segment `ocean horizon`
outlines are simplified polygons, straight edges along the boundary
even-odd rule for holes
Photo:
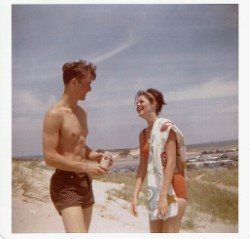
[[[187,149],[187,153],[190,150],[198,149],[203,148],[207,148],[209,149],[219,147],[224,147],[232,145],[238,145],[238,139],[231,139],[233,140],[214,141],[206,142],[202,143],[192,144],[186,145]],[[12,156],[12,159],[15,160],[32,160],[43,160],[44,157],[43,154],[37,154],[35,155],[18,155]],[[96,149],[99,151],[111,151],[115,152],[116,151],[120,151],[129,150],[138,149],[138,147],[132,147],[130,148],[109,149]]]

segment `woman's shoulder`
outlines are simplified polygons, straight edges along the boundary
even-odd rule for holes
[[[143,128],[140,132],[139,134],[140,136],[144,136],[146,133],[146,128]]]
[[[140,141],[144,142],[146,137],[146,128],[144,128],[140,131],[139,136]]]
[[[163,124],[169,123],[170,124],[174,124],[173,121],[167,118],[159,118],[159,122]]]

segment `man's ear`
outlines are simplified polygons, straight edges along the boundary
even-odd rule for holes
[[[73,77],[71,81],[74,86],[75,84],[76,86],[77,80],[74,76],[74,79]]]

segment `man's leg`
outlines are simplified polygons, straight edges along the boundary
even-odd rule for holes
[[[61,213],[64,225],[65,231],[65,232],[70,233],[79,233],[83,232],[87,233],[88,232],[92,214],[92,207],[91,207],[84,209],[80,206],[72,206],[74,207],[69,207],[62,210]]]
[[[89,230],[89,229],[92,217],[92,209],[93,207],[91,206],[87,208],[83,208],[83,210],[84,218],[87,229],[88,232]]]

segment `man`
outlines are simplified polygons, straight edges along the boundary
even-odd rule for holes
[[[43,132],[43,144],[45,161],[47,165],[56,168],[55,172],[51,178],[50,187],[51,198],[58,212],[62,217],[66,232],[88,232],[91,220],[92,212],[92,207],[94,203],[94,198],[92,188],[92,180],[90,176],[101,175],[107,172],[107,168],[103,167],[99,164],[103,154],[91,150],[86,144],[86,138],[88,133],[87,120],[87,113],[78,105],[78,100],[85,100],[87,94],[91,89],[91,83],[96,77],[96,67],[91,63],[87,63],[86,61],[80,60],[81,61],[65,63],[62,68],[63,72],[64,90],[63,95],[59,101],[49,109],[45,116]]]

